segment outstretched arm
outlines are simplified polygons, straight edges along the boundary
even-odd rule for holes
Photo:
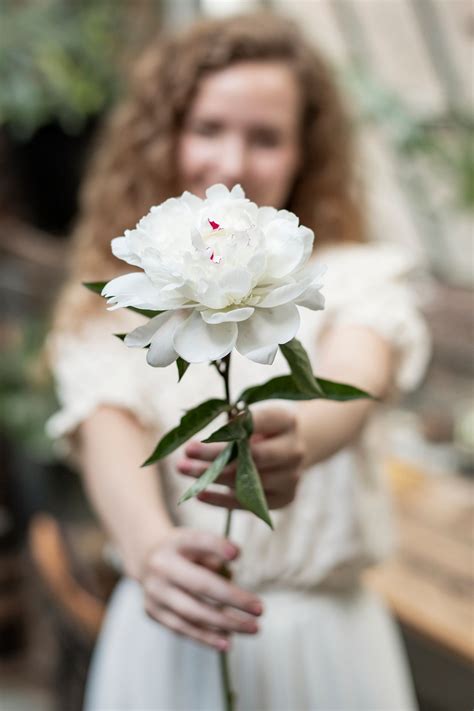
[[[260,474],[270,508],[280,508],[293,500],[300,475],[305,468],[326,459],[347,445],[357,437],[377,403],[372,400],[341,402],[313,400],[298,402],[294,410],[280,408],[270,403],[254,413],[254,434],[252,440],[252,452]],[[387,395],[393,378],[394,356],[392,346],[375,332],[363,326],[341,325],[326,332],[321,340],[317,373],[320,377],[352,384],[381,399]],[[223,447],[219,444],[202,444],[195,439],[186,446],[186,457],[179,464],[180,471],[191,476],[200,476]],[[217,481],[230,487],[228,494],[205,491],[198,496],[202,501],[230,508],[241,508],[233,492],[235,480],[235,464],[230,464]]]
[[[81,471],[88,496],[99,517],[118,547],[127,573],[133,577],[138,577],[150,547],[163,537],[173,526],[163,501],[159,477],[152,467],[141,468],[140,464],[146,459],[151,443],[147,441],[146,434],[135,418],[128,412],[115,407],[101,406],[80,426]]]
[[[374,331],[366,327],[354,325],[347,325],[334,328],[327,332],[321,342],[321,354],[316,373],[322,378],[349,383],[366,391],[375,397],[382,400],[387,396],[393,380],[394,360],[393,347]],[[326,459],[347,445],[357,437],[372,412],[377,405],[377,401],[364,399],[346,402],[340,402],[316,400],[299,402],[297,410],[298,427],[305,443],[305,453],[304,466],[317,463]]]
[[[174,631],[212,647],[222,650],[228,648],[230,635],[234,632],[253,634],[259,630],[255,620],[263,610],[258,597],[223,578],[218,572],[220,565],[239,556],[239,548],[228,539],[209,532],[173,526],[163,501],[158,477],[151,467],[140,467],[152,447],[144,430],[131,414],[113,407],[100,407],[82,424],[80,430],[82,473],[91,502],[117,545],[123,559],[126,572],[137,580],[143,588],[145,610],[153,619]]]

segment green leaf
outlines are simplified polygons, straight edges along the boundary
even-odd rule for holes
[[[318,378],[319,385],[321,386],[325,399],[336,401],[347,401],[359,399],[368,399],[377,400],[379,399],[356,387],[348,384]]]
[[[296,384],[292,375],[284,375],[272,379],[266,382],[261,385],[248,388],[241,393],[237,401],[242,401],[249,405],[256,402],[272,399],[306,400],[313,399],[323,399],[339,401],[344,401],[365,398],[376,399],[364,391],[359,389],[354,386],[318,378],[318,382],[322,392],[322,395],[313,391],[308,393],[302,392]]]
[[[205,472],[193,484],[181,497],[177,503],[180,504],[195,496],[205,489],[209,485],[215,481],[225,467],[236,455],[232,456],[234,446],[231,442],[216,458]]]
[[[314,392],[318,394],[323,394],[313,373],[310,361],[306,351],[299,340],[294,338],[286,344],[280,344],[279,348],[289,365],[295,382],[301,391],[307,393]]]
[[[112,334],[116,337],[122,341],[124,341],[126,337],[129,334],[120,333],[116,333],[118,334]]]
[[[252,414],[248,408],[245,412],[246,417],[245,418],[243,423],[248,439],[252,435],[254,427],[253,424],[253,419]]]
[[[105,282],[83,282],[83,286],[84,286],[88,289],[94,293],[101,295],[101,293],[103,289],[108,282],[104,281]]]
[[[301,391],[296,384],[292,375],[286,375],[273,378],[260,385],[248,388],[242,392],[236,402],[244,401],[247,405],[257,402],[269,399],[279,399],[302,400],[325,397],[317,394],[306,394]]]
[[[180,382],[184,375],[190,364],[190,363],[178,356],[176,361],[178,370],[178,382]]]
[[[102,296],[102,291],[108,282],[106,281],[102,281],[98,282],[84,282],[81,284],[94,293]],[[164,312],[162,311],[156,311],[141,309],[135,307],[129,306],[128,309],[135,312],[145,316],[151,318]]]
[[[204,443],[208,443],[228,441],[237,441],[247,437],[251,434],[253,429],[252,422],[252,418],[250,412],[247,410],[238,415],[203,441]]]
[[[183,415],[178,426],[169,432],[162,438],[153,452],[150,456],[141,466],[146,466],[151,464],[168,455],[195,434],[201,430],[221,413],[228,409],[228,405],[225,400],[217,399],[210,399],[191,409]]]
[[[164,312],[163,310],[161,311],[155,311],[137,308],[135,307],[129,306],[125,308],[127,308],[132,311],[138,313],[151,319],[152,318]]]
[[[273,527],[260,477],[252,457],[248,438],[239,441],[238,446],[237,475],[236,473],[236,496],[238,500],[244,507],[266,523],[273,529]]]

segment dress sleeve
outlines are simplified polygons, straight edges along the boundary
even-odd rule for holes
[[[379,244],[368,244],[330,249],[321,255],[321,260],[328,267],[324,278],[326,305],[321,315],[321,329],[336,324],[360,324],[371,328],[376,331],[394,346],[396,353],[395,388],[401,391],[409,391],[416,388],[425,374],[431,354],[431,337],[421,308],[429,299],[432,292],[431,281],[416,259],[402,247]]]
[[[74,434],[78,426],[100,405],[112,405],[131,411],[143,425],[150,429],[156,429],[157,423],[156,403],[147,394],[147,384],[157,370],[146,366],[143,350],[127,348],[112,334],[130,330],[130,320],[114,314],[113,318],[104,317],[91,321],[78,332],[55,332],[50,334],[47,345],[50,365],[54,379],[59,409],[46,423],[46,431],[51,438],[59,440],[66,456],[74,455]]]

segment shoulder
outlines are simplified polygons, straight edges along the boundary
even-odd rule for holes
[[[431,339],[423,308],[431,297],[433,283],[420,256],[401,245],[372,242],[371,243],[345,245],[321,250],[314,259],[327,266],[324,281],[325,308],[320,317],[320,328],[326,328],[338,324],[364,326],[380,336],[391,345],[396,354],[396,381],[401,390],[412,390],[420,381],[427,367],[431,351]]]
[[[102,349],[116,351],[120,345],[118,338],[113,338],[114,335],[128,332],[142,323],[145,319],[138,314],[126,310],[108,311],[104,308],[104,312],[94,312],[88,316],[84,316],[79,323],[70,323],[63,327],[51,330],[47,338],[47,348],[50,359],[53,363],[61,352],[73,350],[77,351]]]
[[[326,265],[327,270],[324,276],[324,290],[329,308],[337,306],[370,290],[391,289],[394,285],[403,286],[420,286],[428,283],[423,257],[401,245],[391,243],[371,242],[359,244],[352,243],[345,245],[324,248],[315,255],[315,261]]]

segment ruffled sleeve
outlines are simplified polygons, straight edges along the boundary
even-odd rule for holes
[[[431,355],[431,337],[420,308],[429,300],[432,290],[431,282],[418,260],[402,247],[386,244],[373,243],[335,248],[322,252],[319,258],[328,267],[324,279],[325,309],[320,315],[320,329],[337,324],[359,324],[370,327],[382,336],[394,346],[396,353],[395,386],[399,391],[408,391],[417,387],[424,375]]]
[[[61,442],[64,454],[74,456],[74,434],[78,426],[100,405],[112,405],[131,411],[145,427],[155,430],[157,426],[157,406],[153,398],[148,397],[151,377],[156,388],[156,370],[146,366],[142,350],[126,348],[113,334],[127,331],[138,324],[140,318],[130,312],[113,313],[90,321],[78,332],[65,331],[50,333],[47,345],[49,360],[55,383],[59,409],[47,422],[46,429],[49,436]]]

